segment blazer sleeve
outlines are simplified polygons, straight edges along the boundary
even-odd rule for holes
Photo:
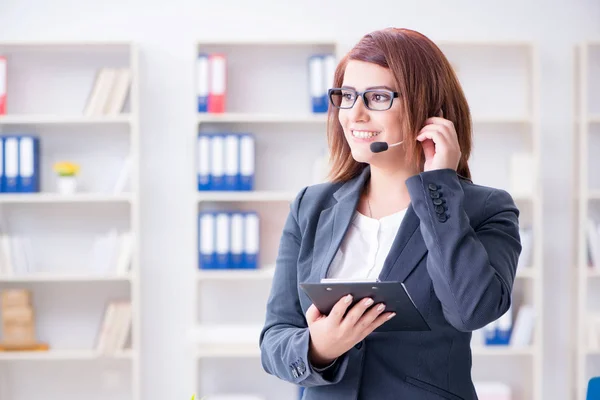
[[[518,222],[519,212],[510,195],[506,191],[494,189],[490,192],[479,215],[483,217],[474,229],[464,207],[465,195],[455,170],[448,169],[423,172],[410,178],[406,182],[414,209],[420,220],[421,232],[428,249],[427,268],[436,294],[441,303],[445,319],[458,330],[467,332],[478,329],[499,318],[509,309],[518,258],[521,251]]]
[[[317,370],[312,367],[308,358],[310,335],[306,320],[298,297],[297,264],[301,242],[301,233],[298,221],[298,217],[300,202],[307,188],[304,188],[291,205],[291,209],[284,226],[283,232],[280,242],[273,281],[267,304],[265,324],[260,334],[259,343],[261,351],[261,363],[266,372],[286,381],[307,387],[338,383],[342,378],[347,366],[347,357],[339,357],[336,362],[326,368]]]

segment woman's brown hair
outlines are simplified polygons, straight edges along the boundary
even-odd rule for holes
[[[408,163],[414,163],[422,172],[424,163],[424,154],[420,143],[416,141],[416,135],[424,125],[427,118],[439,115],[441,110],[444,118],[453,122],[462,154],[457,170],[458,175],[471,179],[468,163],[472,144],[472,126],[470,112],[466,97],[450,63],[440,49],[427,37],[415,31],[407,29],[388,28],[367,34],[346,54],[337,66],[334,77],[334,87],[342,86],[346,66],[350,60],[369,62],[390,69],[394,77],[400,96],[396,101],[401,101],[403,112],[397,117],[402,120],[403,140]],[[329,177],[332,182],[345,181],[354,177],[366,166],[354,160],[338,119],[340,110],[330,105],[328,114],[327,135],[329,144],[331,167]]]

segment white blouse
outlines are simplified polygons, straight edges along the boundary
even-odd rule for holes
[[[407,209],[384,217],[378,220],[366,216],[356,211],[344,238],[332,262],[327,274],[328,279],[363,279],[374,280],[378,278]]]

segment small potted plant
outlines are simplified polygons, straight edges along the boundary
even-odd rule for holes
[[[66,161],[62,161],[54,164],[54,170],[57,174],[57,188],[59,193],[64,194],[71,194],[75,192],[77,188],[77,174],[80,168],[78,164],[71,162]]]

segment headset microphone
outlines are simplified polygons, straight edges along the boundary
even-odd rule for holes
[[[388,150],[389,148],[397,146],[403,143],[403,141],[401,141],[394,144],[390,145],[389,146],[387,142],[375,142],[371,143],[370,148],[373,153],[379,153]]]

